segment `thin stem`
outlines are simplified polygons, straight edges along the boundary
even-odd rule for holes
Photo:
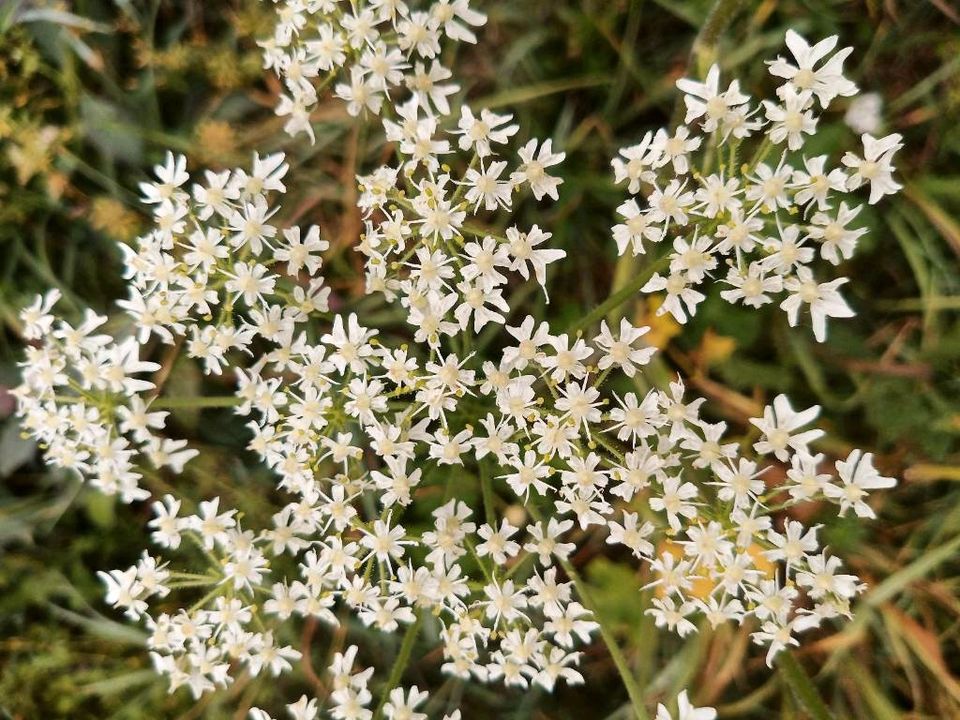
[[[470,554],[482,571],[487,582],[491,584],[496,584],[494,573],[487,565],[484,559],[479,556],[473,543],[469,538],[465,539],[465,544]]]
[[[625,252],[616,262],[612,284],[610,290],[611,295],[619,291],[634,278],[640,265],[640,258],[629,252]],[[620,319],[626,316],[626,309],[621,307],[612,309],[606,316],[607,321],[611,327],[616,327],[619,323]]]
[[[494,497],[491,484],[491,479],[485,468],[482,459],[478,463],[478,473],[480,477],[481,485],[481,489],[485,513],[487,523],[495,532],[497,527],[496,520],[496,515],[494,505]]]
[[[668,258],[662,258],[643,269],[631,280],[602,303],[585,316],[568,328],[568,333],[574,334],[589,327],[605,317],[614,309],[633,298],[637,293],[657,271],[666,267],[669,262]]]
[[[834,716],[828,708],[809,675],[790,650],[786,649],[777,654],[776,663],[779,671],[797,701],[808,715],[814,720],[834,720]]]
[[[222,592],[224,588],[219,582],[217,585],[213,588],[199,600],[188,609],[188,614],[192,614],[197,610],[204,607],[208,602]]]
[[[627,691],[637,720],[649,720],[644,700],[644,695],[615,638],[600,616],[596,605],[587,587],[576,570],[567,558],[558,557],[559,563],[574,584],[582,604],[592,615],[599,628],[602,638],[615,665]],[[532,517],[538,522],[542,521],[541,513],[531,504],[528,509]]]
[[[408,626],[401,644],[398,654],[391,671],[374,715],[374,720],[379,720],[382,716],[383,709],[389,697],[390,692],[398,685],[411,655],[421,621],[421,617],[418,613],[415,621]]]
[[[151,409],[181,409],[204,408],[223,408],[236,406],[242,404],[242,399],[234,395],[224,395],[222,396],[180,397],[165,397],[157,398],[151,405]]]
[[[691,58],[696,64],[697,70],[701,77],[705,76],[710,66],[715,61],[718,41],[722,34],[732,21],[734,16],[746,0],[716,0],[697,36],[691,49]]]
[[[648,720],[649,716],[646,711],[643,692],[638,683],[611,631],[606,627],[598,613],[597,607],[590,594],[588,588],[570,562],[565,558],[560,560],[561,565],[574,584],[583,605],[590,611],[598,625],[601,636],[624,684],[629,695],[635,716],[639,720]]]
[[[595,436],[596,443],[605,448],[609,452],[621,463],[625,463],[625,458],[623,452],[616,448],[610,441],[603,437],[603,433],[596,433]]]
[[[690,58],[688,62],[688,74],[694,66],[698,77],[702,78],[706,76],[710,66],[715,62],[717,46],[720,37],[746,0],[715,0],[713,5],[691,48]],[[671,120],[672,126],[678,126],[683,118],[683,104],[678,96]]]

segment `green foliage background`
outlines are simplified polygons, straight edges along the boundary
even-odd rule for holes
[[[287,150],[296,181],[285,203],[287,217],[320,224],[335,247],[339,294],[358,294],[358,262],[348,245],[357,228],[352,179],[357,167],[374,161],[375,143],[363,143],[336,102],[322,108],[314,146],[287,138],[273,112],[277,82],[262,71],[255,39],[270,32],[272,3],[253,0],[82,0],[44,3],[6,0],[0,11],[0,719],[240,718],[254,697],[265,707],[310,688],[309,680],[246,683],[195,706],[183,693],[170,696],[150,670],[142,633],[104,606],[95,570],[127,566],[145,545],[146,508],[125,508],[44,467],[33,444],[21,438],[5,388],[15,385],[22,348],[16,312],[34,293],[57,285],[73,313],[86,305],[107,313],[122,290],[117,243],[132,240],[149,222],[137,202],[135,187],[168,148],[188,154],[194,169],[244,163],[252,151]],[[667,363],[709,398],[718,417],[741,424],[763,400],[785,391],[801,406],[819,402],[834,452],[854,445],[876,451],[881,472],[902,478],[899,488],[884,494],[878,522],[834,521],[824,529],[830,546],[873,586],[851,623],[813,638],[799,654],[832,712],[839,718],[960,718],[960,485],[960,271],[960,8],[950,0],[745,0],[716,48],[717,61],[756,97],[771,89],[762,60],[780,53],[787,27],[814,39],[835,33],[856,49],[846,67],[862,89],[882,94],[886,131],[903,133],[906,146],[898,158],[904,193],[862,214],[872,233],[843,272],[853,278],[847,293],[858,318],[830,323],[830,342],[819,347],[806,329],[788,332],[781,312],[740,311],[713,297],[680,336],[661,321]],[[530,136],[551,137],[568,153],[560,202],[546,214],[527,207],[528,220],[550,228],[569,256],[553,279],[553,304],[535,310],[564,324],[582,316],[636,269],[617,260],[608,230],[623,190],[612,186],[609,159],[617,149],[670,120],[677,100],[672,81],[689,71],[691,48],[713,2],[704,0],[501,0],[478,3],[491,17],[478,46],[459,49],[459,76],[473,105],[513,109]],[[588,546],[576,558],[652,704],[687,685],[698,704],[715,704],[723,717],[800,718],[814,713],[734,627],[682,641],[658,635],[643,614],[639,575]],[[609,658],[598,642],[585,655],[586,686],[549,695],[498,691],[446,682],[443,692],[464,703],[466,718],[615,718],[627,699]],[[197,498],[217,494],[253,515],[268,478],[231,453],[243,434],[232,422],[202,423],[197,412],[176,414],[176,429],[204,452],[188,479]],[[834,112],[820,122],[823,151],[856,143],[854,135]],[[319,669],[336,638],[307,627],[301,643]],[[197,391],[202,380],[190,364],[176,363],[168,387],[184,395]],[[436,663],[421,662],[410,679],[437,689]],[[371,654],[393,655],[397,643],[375,635],[363,641]]]

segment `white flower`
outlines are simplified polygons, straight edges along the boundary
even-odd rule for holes
[[[863,206],[850,208],[845,202],[841,202],[835,216],[822,212],[815,213],[811,219],[811,224],[808,229],[809,237],[821,241],[821,255],[833,264],[838,265],[842,260],[851,258],[855,249],[857,240],[867,232],[866,228],[849,229],[845,227],[858,216]]]
[[[688,274],[680,272],[665,276],[655,273],[647,283],[641,288],[641,292],[648,293],[660,291],[666,291],[666,297],[656,312],[658,316],[670,312],[675,319],[682,324],[687,321],[687,313],[693,315],[698,304],[704,300],[706,296],[691,287],[691,280]]]
[[[491,143],[504,144],[519,130],[519,126],[515,124],[509,124],[513,118],[510,114],[498,115],[486,109],[480,111],[479,117],[475,117],[468,105],[462,105],[461,110],[461,115],[458,122],[459,146],[461,150],[468,150],[473,148],[479,157],[483,158],[491,154]]]
[[[488,212],[500,208],[510,209],[512,189],[510,183],[498,179],[508,164],[504,161],[491,162],[485,169],[482,163],[479,170],[472,168],[468,169],[461,184],[468,188],[465,197],[468,203],[473,205],[474,212],[482,205]]]
[[[810,135],[815,134],[817,121],[810,108],[812,95],[809,91],[797,92],[792,85],[785,85],[781,97],[784,105],[777,105],[768,101],[763,102],[766,116],[772,123],[768,135],[771,141],[778,144],[787,141],[787,145],[790,150],[799,150],[804,144],[803,134]]]
[[[546,356],[539,362],[544,368],[551,371],[551,378],[556,382],[563,382],[567,377],[582,378],[586,373],[586,369],[581,361],[591,356],[593,352],[582,339],[577,339],[571,347],[569,343],[570,338],[565,334],[550,338],[549,342],[555,354]]]
[[[634,344],[649,331],[649,327],[635,327],[628,322],[626,318],[621,318],[619,338],[615,339],[609,329],[605,320],[601,321],[601,332],[593,341],[596,346],[601,349],[602,355],[598,363],[598,368],[603,371],[615,365],[621,369],[629,377],[633,377],[636,372],[636,365],[646,365],[657,350],[653,347],[634,348]]]
[[[615,182],[619,184],[629,179],[628,192],[634,194],[638,192],[642,182],[652,183],[656,176],[652,169],[654,165],[660,159],[660,151],[652,145],[653,133],[648,131],[638,144],[623,148],[619,152],[620,157],[614,158],[611,162],[615,176]]]
[[[369,330],[360,326],[356,314],[352,313],[348,316],[347,329],[344,328],[342,315],[336,315],[332,332],[323,336],[321,340],[335,348],[335,352],[330,356],[330,361],[341,374],[348,365],[353,372],[363,372],[372,358],[374,353],[373,347],[368,342],[377,335],[377,330]]]
[[[765,454],[772,452],[780,461],[787,461],[791,450],[808,454],[807,449],[808,444],[825,434],[821,429],[813,429],[797,433],[796,431],[814,421],[819,414],[820,407],[816,405],[800,412],[794,411],[787,397],[782,394],[774,398],[773,404],[765,407],[762,418],[751,418],[750,422],[762,431],[763,437],[753,445],[757,452]]]
[[[784,280],[784,289],[790,294],[779,306],[786,311],[791,326],[796,326],[800,308],[804,303],[809,306],[813,324],[814,335],[818,342],[824,342],[826,338],[826,319],[830,317],[847,318],[856,315],[836,289],[847,282],[848,278],[840,278],[824,283],[817,283],[808,267],[802,266],[797,269],[797,276]]]
[[[863,159],[850,151],[842,157],[842,163],[853,170],[847,185],[852,191],[866,182],[870,187],[870,196],[868,202],[875,205],[884,195],[896,193],[903,186],[893,180],[892,175],[894,168],[892,164],[893,155],[902,147],[902,135],[895,133],[878,139],[867,133],[863,133],[862,138],[864,149]]]
[[[485,616],[493,621],[494,627],[498,627],[501,622],[510,623],[517,619],[526,617],[522,611],[527,605],[527,600],[521,589],[517,589],[512,580],[505,580],[502,584],[490,583],[483,588],[488,600],[482,603],[485,607]]]
[[[350,115],[355,116],[367,109],[374,114],[379,114],[384,98],[379,84],[373,78],[366,76],[361,68],[356,66],[351,68],[350,83],[340,83],[335,86],[335,95],[347,103],[347,110]]]
[[[804,159],[804,170],[794,170],[793,179],[793,184],[799,188],[793,198],[798,205],[805,205],[812,200],[816,200],[818,209],[823,210],[829,208],[829,192],[844,192],[847,184],[847,177],[843,170],[838,168],[828,171],[825,168],[827,156],[823,155]]]
[[[859,450],[853,450],[845,460],[836,462],[837,472],[842,485],[827,484],[823,489],[825,496],[840,502],[840,514],[843,515],[852,507],[857,517],[876,518],[875,512],[864,502],[869,490],[888,488],[896,486],[896,479],[880,475],[873,465],[871,453],[863,453]]]
[[[559,185],[563,183],[563,179],[551,176],[546,173],[546,169],[557,165],[565,159],[565,153],[554,153],[552,149],[552,140],[548,138],[542,144],[537,152],[538,139],[531,139],[518,153],[522,161],[520,168],[511,175],[511,181],[516,185],[527,183],[537,200],[541,200],[545,195],[555,200],[559,199],[557,189]]]
[[[609,522],[610,534],[607,539],[607,544],[621,544],[629,548],[638,557],[651,557],[654,552],[654,546],[646,538],[653,533],[655,528],[652,523],[646,521],[638,526],[638,517],[636,513],[623,512],[623,524]]]
[[[468,29],[467,25],[478,27],[484,25],[487,19],[486,15],[469,7],[470,0],[436,0],[431,7],[431,14],[442,26],[444,31],[450,38],[470,43],[476,43],[476,36]]]
[[[760,631],[753,632],[751,636],[756,644],[768,644],[769,648],[766,657],[766,663],[768,667],[773,667],[773,660],[779,652],[791,646],[799,646],[799,641],[794,637],[800,617],[788,622],[785,617],[777,617],[763,622]]]
[[[406,693],[402,687],[395,688],[390,692],[388,700],[383,709],[384,716],[390,720],[427,720],[427,714],[420,712],[415,712],[416,708],[423,704],[428,699],[429,695],[426,691],[419,691],[417,686],[412,686]]]
[[[55,318],[50,312],[53,307],[61,298],[61,292],[54,288],[41,295],[37,295],[33,303],[21,310],[20,317],[24,325],[23,337],[28,340],[37,340],[49,333]]]
[[[853,50],[850,46],[838,51],[818,68],[815,66],[822,60],[827,57],[837,44],[838,36],[831,36],[811,46],[798,34],[792,30],[787,30],[785,41],[793,56],[795,65],[780,57],[769,63],[771,74],[785,79],[789,82],[782,86],[778,92],[784,92],[790,87],[802,92],[809,91],[816,95],[822,107],[826,108],[836,96],[853,96],[857,91],[856,85],[843,77],[843,63]]]
[[[168,493],[161,501],[154,502],[152,506],[155,516],[147,525],[155,529],[152,535],[152,540],[164,548],[177,549],[181,544],[181,533],[184,528],[184,521],[177,517],[181,506],[181,502]]]
[[[315,275],[322,265],[322,259],[317,255],[326,251],[329,247],[329,242],[320,239],[320,228],[314,225],[310,227],[305,237],[301,239],[300,227],[288,228],[283,230],[283,236],[287,243],[286,247],[280,244],[273,254],[276,261],[287,263],[287,273],[293,277],[304,268],[310,276]]]
[[[509,557],[515,556],[520,551],[520,545],[516,542],[509,539],[518,532],[518,528],[511,525],[505,518],[501,523],[499,529],[495,529],[486,524],[480,526],[478,534],[484,541],[476,546],[477,556],[482,557],[490,555],[497,565],[503,565]]]
[[[619,255],[623,255],[629,245],[632,249],[633,256],[645,253],[643,242],[644,238],[653,242],[659,242],[663,237],[663,231],[649,212],[641,210],[635,200],[631,198],[617,208],[617,212],[624,218],[625,222],[614,226],[612,230],[614,239],[617,245]]]
[[[696,708],[690,702],[687,695],[687,690],[682,690],[677,698],[678,712],[675,718],[663,704],[658,704],[657,713],[655,720],[714,720],[717,716],[717,710],[708,707]]]
[[[98,571],[98,575],[107,587],[106,602],[114,607],[123,608],[130,619],[138,619],[146,610],[148,606],[143,597],[148,593],[137,577],[137,567],[133,566],[125,571],[115,570],[108,572]]]
[[[819,545],[817,539],[817,531],[820,526],[807,529],[799,522],[790,520],[786,522],[784,534],[770,529],[767,534],[767,538],[774,547],[770,550],[764,551],[764,555],[772,561],[786,561],[788,574],[791,566],[796,566],[804,560],[807,556],[817,552]]]
[[[696,632],[696,627],[689,617],[693,615],[697,608],[696,604],[691,601],[683,601],[678,606],[673,597],[668,596],[663,598],[655,598],[651,600],[652,607],[643,612],[653,617],[657,627],[665,628],[676,633],[682,637],[686,636],[691,633]]]
[[[287,706],[287,711],[293,720],[315,720],[318,716],[318,702],[316,698],[308,698],[304,694],[297,702]]]
[[[233,273],[223,272],[229,278],[224,287],[229,292],[235,294],[237,298],[242,297],[247,306],[254,306],[257,302],[264,303],[264,295],[273,292],[276,284],[276,277],[268,274],[266,266],[257,263],[250,262],[246,263],[236,263],[233,268]]]
[[[763,266],[758,262],[752,262],[745,273],[737,268],[730,268],[725,281],[734,289],[721,291],[720,296],[732,304],[741,300],[745,306],[758,307],[773,301],[768,294],[779,293],[783,287],[783,281],[782,276],[775,274],[767,276]]]
[[[154,503],[145,530],[162,549],[189,551],[180,568],[145,552],[133,567],[102,574],[109,604],[148,624],[148,644],[157,671],[197,696],[229,685],[240,673],[284,675],[301,655],[278,641],[296,618],[359,623],[371,632],[395,633],[421,615],[435,617],[441,671],[461,679],[527,688],[582,683],[579,649],[598,627],[561,569],[591,528],[647,565],[655,597],[648,611],[658,626],[686,636],[703,623],[756,623],[755,641],[769,645],[768,659],[826,619],[844,617],[863,584],[817,545],[817,527],[773,518],[799,501],[825,498],[868,518],[867,491],[892,485],[859,450],[837,464],[835,480],[810,453],[818,407],[796,412],[782,395],[755,420],[760,438],[752,448],[701,409],[705,399],[687,396],[679,377],[666,391],[630,392],[626,385],[655,352],[642,344],[648,328],[602,320],[596,335],[557,331],[522,307],[524,279],[545,286],[547,266],[565,256],[545,229],[512,218],[513,192],[528,183],[536,200],[557,199],[560,180],[547,172],[563,158],[548,141],[529,140],[512,161],[497,155],[519,130],[512,117],[464,107],[451,117],[447,40],[475,41],[472,29],[486,19],[464,0],[436,0],[420,10],[401,0],[374,0],[349,6],[336,0],[277,1],[274,35],[262,43],[265,67],[279,74],[285,127],[312,133],[311,112],[335,90],[355,113],[383,111],[384,165],[358,177],[357,287],[382,294],[384,300],[355,298],[340,275],[323,279],[327,246],[318,228],[275,227],[271,218],[296,216],[276,203],[289,171],[283,154],[254,155],[250,167],[210,173],[187,194],[186,161],[171,155],[142,190],[156,225],[123,251],[129,336],[110,338],[106,317],[89,311],[74,325],[51,315],[57,292],[35,300],[23,315],[28,347],[16,409],[50,465],[80,474],[91,486],[130,501],[150,497],[138,484],[151,465],[168,467],[170,483],[199,449],[165,433],[166,417],[180,410],[174,393],[168,413],[150,409],[163,378],[140,346],[155,335],[222,382],[236,381],[235,396],[223,396],[247,431],[246,446],[276,485],[248,515],[207,498],[191,516],[174,490]],[[710,282],[727,280],[721,298],[751,307],[778,301],[792,323],[806,302],[821,340],[826,317],[849,312],[832,283],[813,282],[814,261],[838,262],[852,255],[862,230],[849,228],[860,209],[843,195],[866,181],[874,192],[888,189],[899,136],[865,142],[865,159],[850,157],[841,169],[800,152],[814,130],[813,98],[846,92],[830,42],[812,48],[789,38],[797,64],[773,63],[788,81],[776,100],[753,106],[734,81],[722,92],[716,66],[702,83],[681,79],[691,126],[648,132],[612,162],[616,180],[629,186],[613,236],[621,255],[670,238],[664,261],[643,289],[668,295],[661,308],[683,321],[697,310]],[[427,693],[393,684],[373,709],[372,668],[354,670],[358,647],[334,655],[325,710],[335,720],[425,720]],[[764,476],[774,459],[789,463],[779,500],[769,507]],[[306,695],[286,707],[293,720],[317,720],[321,702]],[[691,706],[684,692],[678,699],[681,720],[709,720],[714,711]],[[487,326],[511,323],[499,337]]]
[[[834,556],[828,557],[825,553],[807,556],[809,572],[797,572],[797,583],[800,587],[807,588],[807,592],[811,598],[818,600],[829,594],[848,599],[854,597],[862,587],[856,576],[836,573],[841,564],[840,559]]]
[[[792,178],[793,168],[782,162],[774,169],[762,162],[756,166],[755,177],[751,177],[752,184],[746,186],[745,196],[747,200],[755,202],[751,212],[759,208],[765,213],[771,213],[781,208],[786,208],[790,207],[789,185]]]
[[[666,477],[662,483],[662,488],[657,496],[650,497],[649,503],[652,510],[666,513],[670,527],[677,531],[681,528],[680,516],[688,520],[697,517],[698,512],[693,499],[698,497],[697,487],[692,483],[688,482],[682,483],[681,477]]]
[[[140,182],[140,189],[143,195],[142,202],[150,204],[172,203],[177,204],[187,197],[185,192],[178,189],[189,180],[189,175],[186,171],[186,157],[182,155],[174,156],[172,152],[167,151],[165,165],[158,165],[153,168],[159,182]]]
[[[732,110],[748,102],[749,98],[740,92],[737,80],[732,81],[727,90],[722,92],[719,89],[719,66],[715,64],[710,67],[704,83],[684,78],[676,81],[676,85],[683,93],[687,111],[684,123],[688,124],[703,116],[702,130],[712,134]]]
[[[658,130],[651,145],[651,150],[658,155],[657,161],[652,165],[656,168],[671,163],[674,171],[679,175],[686,174],[689,169],[689,154],[699,148],[702,142],[700,137],[690,137],[690,132],[688,127],[681,125],[676,130],[673,136],[668,135],[667,131],[663,129]]]
[[[735,177],[724,179],[722,174],[711,174],[702,180],[703,186],[695,192],[695,200],[703,205],[702,211],[705,217],[714,218],[721,214],[731,213],[739,209],[742,203],[738,196],[742,192],[739,180]]]
[[[652,221],[669,223],[674,222],[680,225],[685,225],[690,221],[686,211],[694,203],[695,197],[693,192],[684,190],[686,185],[675,179],[669,182],[663,190],[656,186],[647,199],[650,205],[650,217]]]
[[[566,257],[566,251],[558,249],[541,248],[537,247],[551,238],[552,234],[543,231],[535,224],[526,234],[515,227],[507,228],[506,236],[509,243],[508,250],[512,260],[510,269],[519,272],[524,279],[529,279],[528,263],[532,268],[538,282],[545,291],[546,277],[546,265]]]
[[[855,132],[859,134],[866,133],[875,133],[880,130],[882,123],[883,97],[878,93],[873,92],[863,94],[852,100],[844,116],[844,122]]]

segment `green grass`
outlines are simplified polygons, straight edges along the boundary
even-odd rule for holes
[[[794,667],[771,673],[744,628],[728,627],[683,641],[657,633],[643,614],[642,576],[588,544],[576,563],[650,706],[688,686],[697,704],[714,704],[723,717],[766,718],[948,718],[960,716],[960,317],[960,10],[944,0],[745,0],[715,45],[715,58],[755,96],[768,87],[762,60],[780,51],[789,26],[813,38],[836,33],[856,49],[847,68],[860,87],[883,95],[886,128],[905,135],[898,171],[906,190],[863,214],[872,232],[845,270],[857,319],[831,323],[829,344],[816,346],[805,330],[789,331],[779,311],[743,312],[711,297],[693,323],[666,348],[666,361],[710,400],[717,417],[741,424],[761,401],[785,391],[800,405],[820,403],[834,453],[855,445],[874,451],[882,473],[902,478],[897,489],[883,493],[877,522],[834,520],[822,530],[829,544],[871,586],[849,623],[808,638],[795,659],[811,676],[825,707],[819,711]],[[122,290],[116,242],[132,239],[148,223],[136,200],[136,184],[169,147],[189,154],[196,167],[243,162],[253,150],[286,149],[297,181],[284,206],[302,222],[317,222],[337,248],[338,293],[356,293],[357,258],[347,249],[356,225],[350,190],[357,167],[375,162],[375,142],[364,142],[333,102],[313,146],[286,138],[272,110],[276,84],[262,73],[255,38],[269,27],[269,2],[76,0],[68,13],[18,21],[27,3],[0,5],[0,488],[0,718],[233,718],[254,700],[265,707],[312,689],[311,674],[344,639],[308,625],[301,639],[312,664],[282,683],[249,681],[196,707],[183,692],[170,697],[149,669],[142,633],[104,606],[95,570],[131,564],[144,543],[145,508],[132,512],[44,468],[31,444],[21,438],[2,386],[13,386],[22,349],[15,312],[34,292],[60,286],[73,312],[87,305],[106,312]],[[711,1],[506,0],[484,4],[491,17],[478,46],[460,48],[457,62],[472,104],[514,110],[527,136],[550,137],[568,153],[560,201],[546,213],[526,206],[520,217],[550,228],[569,256],[554,276],[550,318],[569,327],[633,270],[618,266],[608,227],[623,190],[613,187],[608,158],[648,130],[671,122],[677,101],[672,82],[684,73]],[[627,695],[609,654],[598,641],[584,653],[585,686],[547,694],[510,692],[440,679],[435,661],[415,655],[410,679],[441,691],[441,704],[460,698],[467,718],[624,718]],[[176,413],[177,428],[209,457],[190,473],[196,498],[218,493],[254,514],[265,476],[233,458],[241,429],[230,423],[202,423],[197,411]],[[833,114],[822,122],[824,144],[853,142],[853,133]],[[178,362],[169,382],[188,394],[203,382],[195,369]],[[394,656],[401,641],[371,634],[360,642],[371,655]]]

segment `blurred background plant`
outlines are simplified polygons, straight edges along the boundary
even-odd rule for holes
[[[571,324],[637,270],[628,260],[619,262],[608,230],[623,191],[613,186],[608,162],[617,149],[671,120],[678,97],[672,82],[713,58],[756,96],[769,85],[761,59],[776,55],[790,26],[812,39],[835,34],[854,48],[847,74],[876,98],[823,118],[817,140],[825,151],[853,141],[870,124],[906,137],[898,165],[905,192],[861,216],[872,231],[845,273],[857,319],[831,323],[829,343],[817,347],[805,331],[788,332],[781,312],[742,311],[711,296],[684,332],[667,316],[655,318],[655,297],[621,309],[650,326],[669,366],[710,399],[714,414],[738,426],[778,392],[824,407],[822,420],[837,454],[854,445],[876,451],[881,472],[903,479],[896,490],[884,493],[878,522],[834,521],[823,529],[830,546],[873,586],[848,626],[806,645],[799,653],[834,716],[849,718],[960,718],[960,445],[960,8],[946,0],[742,0],[716,47],[696,42],[712,0],[528,0],[477,4],[490,15],[478,46],[459,50],[460,75],[474,107],[512,108],[531,135],[550,137],[568,153],[560,204],[530,220],[549,227],[569,256],[555,275],[549,316],[561,327]],[[269,683],[241,683],[197,706],[184,694],[169,696],[150,668],[141,633],[106,610],[95,570],[131,564],[143,546],[146,511],[116,513],[113,501],[45,468],[11,416],[21,348],[16,312],[33,294],[56,285],[70,307],[109,312],[122,287],[117,242],[129,242],[147,225],[134,188],[168,148],[186,154],[195,167],[223,168],[245,160],[252,151],[286,150],[293,166],[286,219],[320,224],[333,247],[334,287],[342,298],[363,292],[357,257],[348,249],[359,228],[352,177],[377,145],[364,142],[337,101],[315,112],[316,145],[288,139],[274,113],[277,83],[262,67],[256,40],[271,28],[272,3],[253,0],[81,0],[49,3],[8,0],[0,5],[0,467],[0,718],[240,718],[253,697],[265,708],[274,689]],[[659,635],[644,615],[643,576],[588,545],[575,558],[651,702],[688,686],[697,705],[715,704],[723,717],[826,717],[749,647],[747,632],[728,627],[683,640]],[[549,695],[496,691],[447,681],[446,692],[462,698],[466,717],[603,718],[621,713],[626,697],[603,645],[596,643],[584,659],[585,686]],[[236,455],[243,431],[230,422],[202,423],[196,410],[176,414],[177,429],[205,452],[188,477],[197,499],[217,493],[252,513],[268,478]],[[303,633],[305,688],[337,640],[307,625]],[[168,368],[168,385],[187,395],[199,388],[200,373],[180,360]],[[437,679],[428,657],[417,668]]]

